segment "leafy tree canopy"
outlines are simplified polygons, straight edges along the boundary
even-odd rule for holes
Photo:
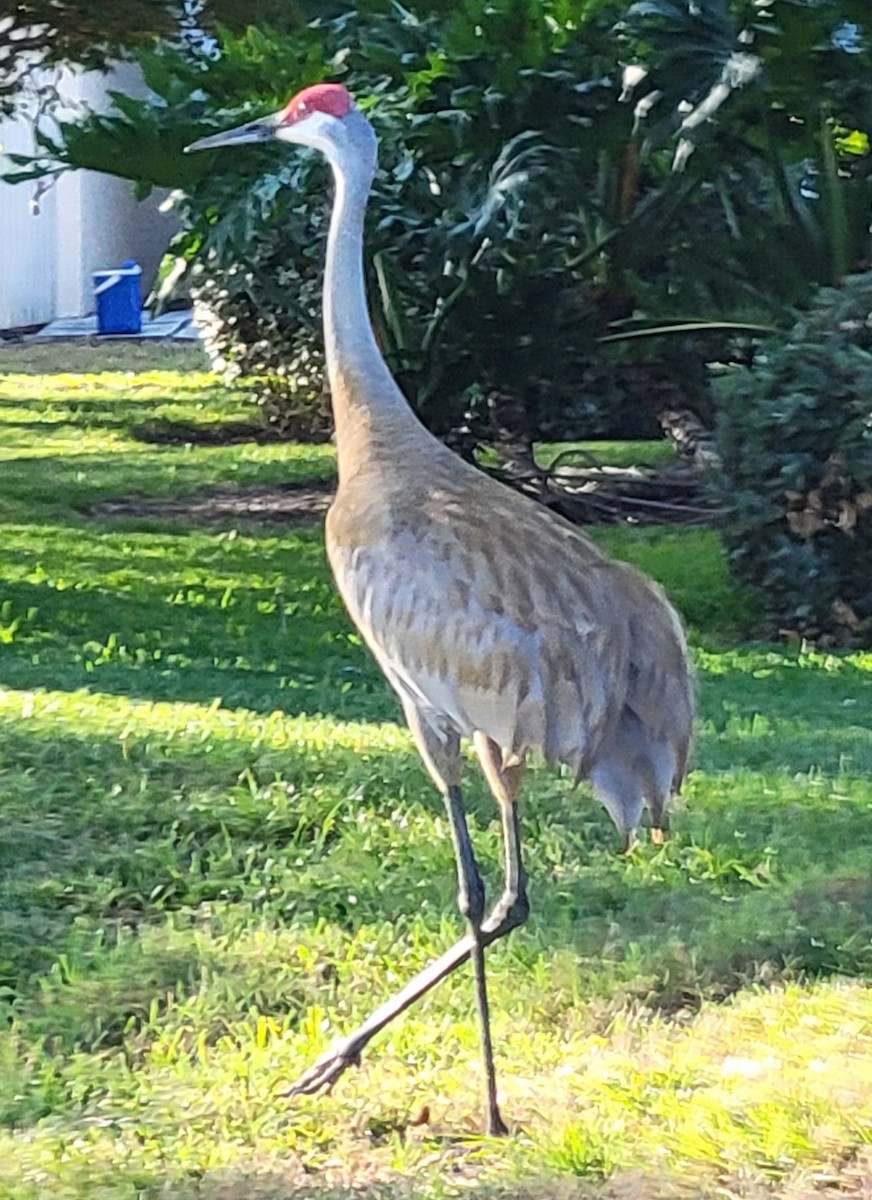
[[[296,11],[295,6],[282,0],[249,0],[242,6],[234,0],[21,0],[0,10],[0,111],[13,109],[16,96],[35,68],[69,63],[91,69],[103,69],[109,60],[128,57],[138,49],[152,46],[158,38],[175,45],[202,30],[208,35],[222,26],[231,31],[241,31],[250,23],[272,23],[284,13]]]
[[[222,311],[224,346],[248,374],[277,370],[310,383],[317,378],[317,303],[324,227],[323,166],[308,157],[254,147],[235,155],[184,156],[181,149],[193,138],[277,106],[299,87],[324,78],[342,79],[368,107],[382,141],[381,169],[371,210],[374,318],[392,366],[424,416],[441,429],[465,425],[478,393],[519,393],[543,436],[570,436],[574,425],[593,429],[594,410],[614,411],[615,397],[584,373],[599,338],[640,334],[642,325],[714,321],[782,322],[812,282],[832,283],[869,257],[872,80],[868,19],[859,0],[812,4],[790,0],[730,4],[725,0],[642,0],[628,9],[609,0],[464,0],[416,0],[404,8],[390,0],[306,0],[272,7],[264,0],[256,11],[273,22],[235,32],[208,6],[196,18],[204,30],[215,17],[216,45],[180,36],[136,52],[152,94],[146,102],[117,95],[117,112],[63,125],[59,138],[44,133],[41,156],[22,173],[34,177],[59,165],[85,166],[131,178],[143,192],[155,184],[183,189],[187,229],[177,243],[174,278],[203,291],[211,309]],[[675,359],[687,383],[702,363],[702,354],[676,339],[654,343],[654,354]]]

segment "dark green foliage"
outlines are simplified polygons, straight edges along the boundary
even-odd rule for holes
[[[862,0],[812,4],[775,0],[763,6],[716,0],[642,0],[631,7],[630,20],[639,55],[651,70],[641,127],[648,143],[674,149],[676,168],[704,182],[694,214],[697,239],[677,250],[677,276],[692,288],[707,279],[725,305],[735,307],[741,291],[775,313],[806,301],[809,283],[834,284],[869,256],[869,211],[872,194],[872,159],[868,153],[872,122],[872,46],[868,34],[868,5]]]
[[[174,245],[164,290],[187,289],[209,313],[209,352],[232,374],[247,377],[268,419],[293,435],[323,436],[326,428],[319,313],[328,180],[314,157],[268,146],[185,158],[181,148],[195,137],[279,106],[291,92],[318,79],[341,79],[365,106],[381,139],[381,163],[367,231],[372,318],[392,370],[428,426],[466,446],[500,435],[565,440],[593,434],[652,435],[663,410],[688,406],[708,418],[704,360],[736,355],[722,332],[694,340],[640,336],[648,330],[709,321],[781,323],[807,296],[809,283],[834,283],[868,258],[872,184],[872,55],[862,0],[813,5],[776,0],[762,7],[723,0],[647,0],[629,7],[605,0],[574,6],[559,0],[473,0],[459,7],[435,0],[399,7],[386,0],[365,0],[355,7],[315,0],[288,6],[260,0],[251,28],[221,20],[215,2],[204,7],[204,22],[221,48],[177,38],[139,55],[152,96],[145,102],[117,96],[118,112],[62,126],[62,136],[21,177],[69,163],[132,178],[141,192],[156,184],[184,189],[185,231]],[[635,84],[620,72],[626,62],[640,66]]]
[[[631,136],[629,108],[617,106],[611,58],[601,47],[603,28],[591,20],[584,42],[549,24],[539,0],[519,0],[496,11],[473,8],[462,14],[398,18],[379,6],[317,27],[320,67],[310,70],[313,27],[295,32],[292,54],[308,53],[295,82],[336,73],[331,58],[342,57],[343,79],[359,97],[377,94],[369,111],[381,139],[381,163],[367,231],[372,317],[392,369],[424,421],[441,434],[472,426],[479,435],[490,426],[490,394],[503,393],[520,402],[542,435],[561,436],[569,429],[590,429],[591,402],[579,405],[578,377],[599,333],[627,306],[607,248],[620,222],[622,159]],[[217,314],[216,331],[236,369],[257,380],[272,415],[307,398],[320,409],[320,267],[323,256],[325,176],[308,158],[266,151],[251,199],[242,196],[237,164],[218,154],[212,163],[221,193],[216,221],[203,225],[201,198],[191,198],[192,229],[177,249],[199,261],[194,288]],[[248,59],[252,47],[242,40],[225,51]],[[646,226],[649,246],[658,247],[653,212]],[[491,65],[497,45],[512,70]],[[602,144],[606,126],[617,134],[608,150]]]
[[[74,63],[90,69],[103,69],[109,58],[116,58],[137,45],[150,44],[156,36],[170,36],[177,31],[177,14],[168,0],[80,0],[18,0],[10,14],[4,6],[0,19],[0,112],[13,112],[20,88],[34,89],[34,65],[49,67],[59,63]]]
[[[177,242],[170,286],[186,286],[211,311],[210,348],[233,372],[249,377],[270,418],[299,431],[300,406],[316,413],[315,427],[322,428],[319,302],[327,185],[323,167],[308,156],[252,147],[240,153],[182,157],[182,147],[195,136],[278,106],[290,92],[319,78],[341,78],[366,105],[381,138],[381,164],[367,234],[373,319],[389,362],[419,413],[438,432],[492,433],[490,396],[505,396],[531,432],[547,438],[622,427],[629,432],[657,432],[652,412],[638,410],[640,392],[603,372],[597,338],[634,312],[641,289],[656,297],[655,278],[669,276],[667,232],[697,185],[663,172],[642,178],[631,105],[619,101],[618,45],[610,31],[618,9],[605,3],[588,4],[582,18],[540,0],[515,0],[446,11],[439,4],[417,4],[413,13],[373,0],[354,11],[293,10],[271,31],[221,32],[221,55],[211,59],[198,47],[163,46],[139,57],[154,97],[146,102],[117,97],[119,112],[63,127],[61,144],[44,139],[44,155],[23,177],[60,161],[133,178],[141,192],[155,184],[184,188],[187,229]]]
[[[788,335],[772,339],[760,351],[753,369],[734,377],[725,389],[719,431],[723,469],[720,483],[723,500],[729,507],[723,530],[736,576],[760,591],[772,628],[831,641],[872,643],[872,313],[872,273],[847,278],[842,288],[822,290],[809,313],[800,317]]]
[[[22,88],[30,98],[50,105],[57,97],[54,80],[39,80],[34,66],[53,67],[64,63],[99,71],[142,48],[149,48],[159,39],[165,44],[183,45],[186,37],[201,41],[220,27],[242,32],[247,25],[267,23],[278,11],[287,9],[286,0],[248,0],[244,6],[233,0],[200,0],[195,4],[187,4],[182,0],[18,0],[0,10],[0,112],[15,111]]]

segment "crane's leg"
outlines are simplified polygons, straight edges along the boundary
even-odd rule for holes
[[[451,825],[458,871],[458,909],[468,920],[473,943],[471,955],[473,964],[475,991],[486,1085],[487,1107],[486,1132],[495,1137],[509,1132],[500,1114],[498,1105],[485,966],[485,942],[482,930],[485,897],[483,884],[473,851],[459,786],[452,786],[445,794],[446,807]]]
[[[525,770],[525,762],[521,756],[510,756],[506,762],[502,751],[490,738],[477,730],[473,737],[473,744],[486,780],[500,808],[502,824],[505,861],[505,880],[503,893],[489,917],[488,924],[495,922],[501,936],[525,922],[529,914],[529,903],[526,890],[526,873],[522,861],[517,802]]]
[[[284,1095],[291,1096],[329,1091],[349,1066],[359,1065],[361,1053],[375,1035],[471,957],[482,954],[485,947],[507,934],[526,919],[528,908],[523,867],[521,862],[516,800],[523,773],[523,761],[517,760],[503,767],[500,752],[493,742],[478,737],[475,744],[486,777],[500,804],[506,848],[506,884],[503,894],[494,909],[480,925],[478,936],[472,931],[430,964],[378,1008],[353,1032],[339,1041],[315,1062]],[[439,783],[430,753],[435,748],[446,789],[456,788],[459,801],[459,745],[450,740],[438,746],[423,747],[424,733],[413,710],[407,710],[410,726],[432,776]],[[497,1121],[491,1121],[494,1133],[504,1131],[505,1127],[497,1109]],[[467,895],[476,891],[467,884]]]
[[[411,704],[406,706],[406,714],[410,729],[427,768],[437,787],[443,795],[451,828],[457,867],[458,882],[457,903],[459,911],[468,921],[472,942],[471,954],[486,1087],[487,1108],[486,1133],[495,1136],[505,1135],[508,1130],[500,1114],[498,1104],[485,965],[485,942],[482,926],[485,915],[485,890],[469,833],[460,785],[461,766],[459,737],[451,730],[434,730]]]

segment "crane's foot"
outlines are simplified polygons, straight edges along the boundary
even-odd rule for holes
[[[312,1095],[329,1093],[337,1081],[350,1066],[360,1066],[360,1051],[354,1045],[350,1045],[348,1040],[337,1044],[320,1057],[289,1089],[281,1094],[281,1098],[290,1098],[300,1095]]]
[[[503,1120],[498,1110],[488,1114],[485,1129],[485,1135],[493,1137],[503,1137],[508,1136],[510,1132],[508,1127]]]

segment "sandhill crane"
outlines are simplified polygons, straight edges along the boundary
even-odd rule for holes
[[[367,311],[363,263],[363,217],[376,167],[377,143],[373,129],[342,85],[322,83],[299,92],[280,112],[193,143],[194,150],[274,139],[320,150],[333,170],[335,193],[326,253],[323,314],[328,372],[336,427],[338,490],[326,522],[327,555],[348,612],[400,699],[417,748],[446,805],[457,861],[458,905],[470,932],[318,1060],[287,1094],[312,1094],[330,1088],[380,1029],[471,956],[487,1089],[487,1133],[507,1133],[498,1107],[484,965],[484,947],[524,922],[529,910],[516,804],[529,751],[588,780],[629,848],[646,805],[656,833],[663,828],[666,801],[684,777],[691,736],[694,699],[681,623],[659,589],[636,570],[610,559],[587,536],[561,518],[461,461],[418,422],[390,374],[374,338]],[[470,740],[502,816],[506,884],[489,916],[461,797],[461,738]]]

